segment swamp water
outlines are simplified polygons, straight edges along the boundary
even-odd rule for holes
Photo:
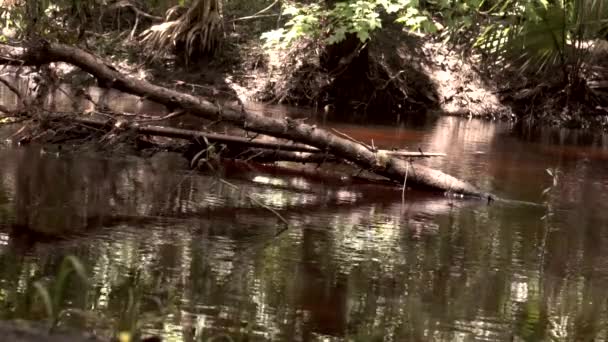
[[[189,172],[181,159],[162,154],[149,159],[88,154],[43,153],[37,147],[0,149],[0,319],[45,319],[46,315],[33,287],[36,280],[47,284],[56,278],[65,255],[76,255],[90,273],[88,288],[74,278],[64,294],[63,308],[73,308],[62,315],[60,325],[106,334],[138,325],[146,335],[161,335],[165,341],[191,341],[230,336],[231,340],[332,341],[473,341],[607,340],[608,334],[608,137],[564,130],[519,131],[508,125],[445,117],[436,121],[412,127],[333,126],[355,138],[381,145],[448,153],[447,157],[423,162],[509,199],[548,204],[544,207],[509,202],[493,204],[408,192],[403,206],[399,188],[344,183],[287,172],[269,172],[260,168],[224,170],[225,184],[210,174]],[[289,223],[288,230],[274,214],[251,201],[250,196],[278,211]],[[543,197],[543,190],[553,184],[546,168],[559,168],[557,184]]]

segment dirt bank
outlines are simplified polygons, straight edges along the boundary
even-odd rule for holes
[[[253,47],[260,42],[252,42],[246,48],[253,61],[243,64],[249,66],[238,79],[244,89],[249,89],[243,95],[249,100],[282,103],[299,106],[310,106],[326,112],[331,118],[343,121],[395,123],[401,121],[408,115],[421,115],[432,113],[461,116],[512,119],[513,114],[509,106],[502,104],[497,95],[497,89],[494,84],[483,80],[471,61],[463,57],[454,49],[427,37],[416,36],[406,32],[397,24],[379,32],[369,44],[358,51],[356,56],[343,58],[333,65],[324,62],[328,53],[312,41],[302,40],[289,49],[278,49],[264,50]]]
[[[480,57],[432,38],[414,35],[395,25],[379,31],[370,43],[357,51],[355,55],[347,55],[329,66],[326,48],[311,40],[302,39],[288,49],[264,48],[258,34],[242,35],[245,28],[235,26],[228,36],[227,49],[214,60],[203,64],[194,70],[179,70],[169,73],[165,70],[153,69],[151,80],[175,84],[183,90],[189,89],[203,95],[237,97],[244,101],[256,101],[311,107],[333,120],[348,122],[394,124],[412,117],[431,114],[518,121],[534,124],[555,125],[576,128],[608,128],[608,79],[608,50],[606,42],[600,42],[591,52],[595,57],[590,60],[597,71],[591,73],[583,95],[578,95],[562,83],[556,72],[541,74],[523,74],[515,70],[485,70]]]
[[[122,72],[184,92],[230,101],[275,103],[311,107],[331,120],[346,122],[395,124],[411,118],[427,115],[452,115],[504,120],[517,120],[528,123],[583,128],[608,128],[608,57],[607,41],[590,52],[596,55],[592,60],[594,71],[581,93],[564,86],[555,72],[541,75],[522,74],[515,70],[484,70],[480,57],[432,38],[408,33],[399,25],[389,26],[378,32],[368,44],[352,48],[336,56],[328,56],[332,49],[312,40],[302,39],[287,49],[265,47],[260,38],[263,29],[253,29],[250,22],[228,27],[222,50],[219,54],[192,67],[184,68],[167,58],[144,64],[118,57],[111,60]],[[80,85],[95,81],[89,76],[63,66],[58,74],[67,82]],[[136,44],[131,44],[131,56],[139,49]]]

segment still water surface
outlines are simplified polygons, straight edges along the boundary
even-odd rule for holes
[[[525,131],[503,124],[445,118],[408,127],[364,127],[344,125],[333,126],[352,136],[375,144],[448,153],[448,157],[424,162],[506,198],[548,204],[544,207],[507,203],[485,204],[409,192],[402,206],[400,189],[347,183],[292,173],[268,172],[259,168],[224,170],[224,178],[237,189],[218,181],[214,175],[187,171],[182,160],[170,156],[110,158],[94,154],[46,154],[35,148],[0,148],[0,319],[40,319],[46,317],[33,288],[35,281],[51,282],[56,276],[65,255],[76,255],[90,271],[91,282],[88,288],[74,280],[66,294],[64,306],[75,309],[61,317],[61,325],[88,329],[105,336],[128,326],[129,307],[145,333],[160,335],[167,341],[194,341],[224,334],[234,339],[290,341],[476,341],[604,340],[608,338],[608,190],[608,138],[564,130]],[[273,214],[250,201],[249,195],[276,209],[290,222],[287,231]],[[560,169],[558,184],[543,198],[542,191],[553,183],[546,168]]]

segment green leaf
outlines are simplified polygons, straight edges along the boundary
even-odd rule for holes
[[[52,321],[56,320],[55,319],[53,302],[51,298],[50,294],[48,290],[40,281],[36,281],[33,285],[36,290],[37,295],[42,299],[48,318]]]
[[[86,270],[84,266],[79,259],[74,256],[70,255],[63,260],[67,268],[71,266],[72,269],[77,275],[83,283],[83,284],[88,285],[89,281],[89,279],[87,275]]]
[[[395,13],[403,9],[403,4],[393,3],[386,6],[385,7],[385,11],[389,14]]]
[[[283,10],[283,15],[290,15],[294,16],[300,13],[300,9],[294,6],[286,6]]]
[[[333,44],[338,43],[342,41],[346,38],[346,33],[347,31],[345,27],[340,27],[335,30],[334,31],[332,35],[328,38],[328,42],[329,44]]]
[[[268,43],[276,43],[280,42],[282,38],[283,38],[285,33],[285,29],[281,28],[279,29],[278,29],[266,32],[261,35],[261,39],[266,41]]]
[[[366,30],[362,30],[357,32],[357,36],[360,40],[362,42],[366,42],[369,38],[369,32]]]

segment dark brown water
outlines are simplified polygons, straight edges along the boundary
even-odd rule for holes
[[[290,173],[261,172],[260,168],[223,170],[225,179],[237,188],[221,182],[212,175],[188,172],[180,159],[167,155],[146,160],[129,157],[114,160],[96,154],[48,154],[34,148],[0,149],[0,319],[41,319],[47,316],[35,294],[34,282],[53,282],[66,255],[76,255],[88,269],[91,280],[88,289],[73,278],[61,307],[73,309],[61,316],[60,324],[95,331],[106,336],[136,323],[147,334],[160,334],[168,341],[191,341],[226,335],[235,340],[322,341],[472,341],[603,340],[607,338],[608,240],[608,137],[561,130],[522,131],[503,124],[445,118],[416,127],[333,126],[345,133],[374,144],[448,153],[448,157],[426,162],[508,199],[549,204],[545,207],[514,203],[483,204],[409,192],[403,206],[399,189],[348,184]],[[251,201],[249,195],[278,211],[290,222],[287,231],[275,215]],[[543,198],[542,191],[553,183],[546,168],[560,169],[557,185]]]

